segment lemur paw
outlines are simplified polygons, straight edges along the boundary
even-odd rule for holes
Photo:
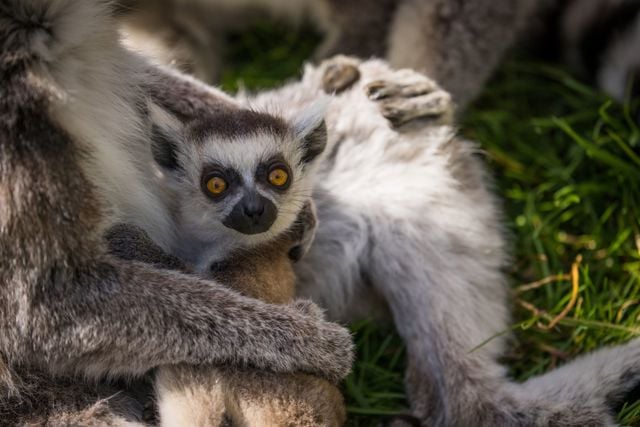
[[[315,205],[313,201],[309,200],[298,215],[296,221],[290,229],[291,238],[293,239],[294,244],[289,251],[288,255],[291,260],[295,262],[299,261],[309,250],[314,239],[317,226],[317,219]]]
[[[360,79],[359,62],[357,59],[341,55],[338,55],[324,62],[322,66],[325,69],[322,77],[322,87],[325,92],[329,94],[337,94],[349,88]]]
[[[369,99],[379,103],[382,115],[389,120],[393,127],[398,128],[411,123],[425,120],[430,123],[451,124],[453,117],[454,106],[450,94],[439,87],[434,81],[419,73],[408,69],[394,70],[389,78],[368,83],[365,87],[365,91]]]
[[[354,344],[350,331],[339,324],[326,321],[322,309],[312,302],[307,300],[298,300],[288,305],[294,312],[310,321],[307,328],[299,335],[311,338],[300,341],[296,339],[291,349],[299,354],[294,359],[295,366],[302,371],[321,376],[335,383],[344,379],[350,373],[354,358]]]

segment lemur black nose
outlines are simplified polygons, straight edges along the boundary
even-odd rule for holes
[[[270,200],[256,192],[248,191],[234,207],[231,212],[223,222],[224,225],[244,234],[257,234],[267,231],[275,221],[278,211],[276,205]]]
[[[264,213],[265,207],[264,202],[260,198],[256,197],[248,198],[245,202],[242,207],[244,215],[253,219],[258,219]]]

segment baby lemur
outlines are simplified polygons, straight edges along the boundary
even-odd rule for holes
[[[312,179],[326,144],[323,102],[295,112],[290,122],[278,116],[245,109],[205,112],[185,123],[152,106],[152,151],[171,195],[175,241],[171,252],[192,265],[201,276],[215,279],[249,296],[273,303],[287,303],[295,297],[295,278],[289,257],[299,258],[311,241],[315,223],[311,200]],[[224,416],[234,425],[263,425],[338,426],[344,423],[345,413],[340,392],[330,382],[304,374],[280,375],[239,369],[183,366],[160,368],[155,383],[161,425],[220,425]]]
[[[163,200],[163,191],[147,167],[153,160],[149,146],[152,130],[147,106],[150,63],[121,47],[108,4],[101,0],[10,0],[0,3],[0,229],[0,412],[3,422],[21,414],[45,422],[53,410],[93,409],[114,424],[128,422],[117,414],[105,414],[104,408],[117,400],[86,387],[74,401],[74,378],[84,378],[89,383],[102,378],[125,379],[144,374],[155,368],[174,365],[224,364],[283,372],[307,371],[338,381],[350,370],[352,355],[351,335],[343,327],[325,321],[310,303],[282,305],[269,304],[243,296],[220,283],[117,258],[107,253],[103,238],[104,230],[117,221],[138,224],[167,250],[170,215]],[[61,386],[55,394],[44,388],[52,384]],[[220,94],[218,106],[224,109],[226,96]],[[207,99],[217,99],[214,91],[205,91]]]
[[[324,101],[320,101],[298,110],[286,118],[242,108],[229,108],[224,111],[203,111],[195,118],[181,120],[159,106],[150,105],[150,116],[153,121],[151,143],[153,156],[159,165],[162,184],[171,195],[167,198],[172,216],[173,241],[170,245],[170,252],[195,266],[195,270],[204,273],[212,262],[219,261],[238,248],[249,248],[274,238],[290,227],[305,203],[311,198],[312,178],[326,144],[326,128],[324,124]]]

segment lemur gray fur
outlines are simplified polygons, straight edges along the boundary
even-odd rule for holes
[[[351,336],[344,328],[324,320],[317,309],[309,304],[272,305],[242,296],[220,284],[134,262],[120,260],[107,253],[102,232],[115,221],[139,225],[162,246],[171,235],[169,217],[148,165],[152,160],[149,144],[151,128],[147,111],[148,92],[143,87],[150,82],[149,63],[119,46],[116,28],[106,3],[100,0],[9,0],[0,4],[0,212],[0,252],[3,263],[0,272],[0,412],[4,416],[25,413],[39,421],[52,415],[50,409],[73,410],[89,408],[100,414],[109,395],[88,392],[75,401],[59,391],[47,402],[38,400],[47,393],[38,384],[72,383],[74,378],[84,378],[88,383],[101,378],[122,379],[141,375],[156,367],[181,364],[222,364],[248,366],[280,372],[307,371],[336,381],[348,373],[352,358]],[[114,416],[109,423],[125,424],[129,421]],[[43,393],[33,400],[33,390]],[[215,98],[214,90],[203,94]],[[35,402],[41,411],[29,405]],[[225,97],[220,95],[222,109]]]
[[[294,1],[272,0],[121,0],[120,14],[131,43],[210,82],[217,80],[226,33],[246,27],[256,15],[264,18],[266,10],[276,18],[299,24],[306,16],[326,37],[316,53],[315,59],[326,58],[338,53],[354,55],[364,58],[375,57],[386,58],[392,66],[414,69],[432,77],[451,93],[458,106],[462,108],[475,98],[507,50],[519,40],[539,33],[558,36],[548,37],[568,63],[595,81],[601,89],[620,100],[625,97],[629,80],[635,81],[632,91],[637,96],[640,86],[640,59],[636,53],[640,48],[640,4],[635,0],[407,0],[300,0]],[[551,46],[543,46],[546,52],[557,50]]]
[[[321,94],[328,68],[331,75],[360,76],[354,86],[343,90],[330,102],[325,120],[328,128],[327,160],[320,169],[313,195],[320,224],[308,254],[295,265],[300,295],[309,297],[327,309],[333,319],[352,320],[380,313],[386,305],[407,348],[406,386],[413,412],[427,426],[590,426],[615,425],[612,408],[640,383],[640,340],[591,353],[546,374],[516,384],[508,379],[504,368],[498,361],[505,349],[509,326],[508,291],[503,271],[508,259],[499,206],[490,189],[490,182],[474,144],[457,136],[453,126],[450,97],[430,80],[412,70],[392,70],[383,61],[371,60],[360,63],[352,59],[338,58],[316,68],[308,66],[301,81],[245,99],[246,104],[258,109],[271,105],[282,105],[295,110]],[[402,125],[403,119],[423,115],[429,125],[392,130],[378,109]],[[348,70],[358,66],[358,73]]]

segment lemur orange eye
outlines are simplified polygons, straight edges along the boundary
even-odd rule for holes
[[[219,195],[226,191],[227,187],[227,182],[222,178],[218,176],[210,177],[206,183],[207,190],[214,195]]]
[[[283,168],[279,167],[275,167],[269,172],[268,176],[268,180],[270,184],[276,187],[283,187],[288,183],[289,179],[289,173]]]

